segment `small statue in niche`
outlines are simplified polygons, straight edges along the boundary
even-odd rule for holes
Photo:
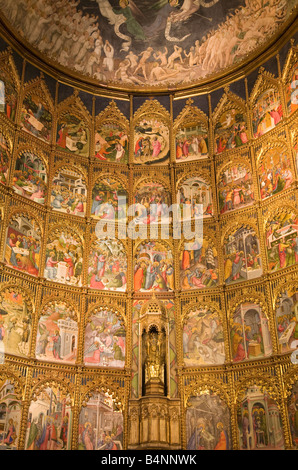
[[[152,393],[164,394],[165,384],[165,362],[166,364],[165,344],[166,336],[164,331],[159,332],[153,327],[149,332],[143,335],[143,348],[145,359],[144,358],[145,390],[145,394]]]

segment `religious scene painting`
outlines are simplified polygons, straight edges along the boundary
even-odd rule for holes
[[[87,157],[89,156],[89,152],[90,140],[89,130],[84,122],[81,118],[69,113],[65,113],[64,115],[60,117],[58,121],[57,138],[56,142],[58,147],[71,153],[76,154]]]
[[[49,280],[55,281],[64,284],[74,285],[80,287],[82,284],[83,262],[83,249],[82,242],[79,236],[71,231],[58,228],[50,231],[47,245],[46,246],[46,259],[44,273],[44,277]]]
[[[276,271],[294,265],[298,262],[298,217],[295,213],[290,211],[288,212],[284,211],[277,214],[270,218],[266,228],[266,239],[268,262],[270,272]]]
[[[276,401],[272,399],[266,389],[262,389],[256,385],[251,385],[246,391],[240,404],[237,420],[238,420],[238,434],[240,450],[284,450],[284,440],[280,412]]]
[[[40,230],[35,220],[24,215],[17,214],[9,221],[6,238],[5,253],[4,252],[5,263],[9,266],[15,269],[34,276],[38,276],[40,267],[41,235]]]
[[[125,249],[123,245],[120,241],[109,239],[105,240],[97,240],[92,244],[89,255],[88,280],[88,286],[93,289],[116,291],[125,291],[127,283],[127,257]]]
[[[176,135],[175,143],[176,153],[176,162],[197,160],[199,159],[209,157],[208,141],[208,129],[206,125],[201,122],[197,122],[179,129]]]
[[[258,167],[259,180],[260,188],[261,198],[265,199],[291,187],[294,177],[291,168],[290,158],[287,151],[279,148],[274,148],[267,152],[264,157],[260,161]]]
[[[254,193],[252,173],[250,169],[239,163],[235,163],[234,165],[228,168],[223,172],[221,173],[218,184],[219,209],[221,214],[234,210],[237,210],[248,206],[254,203]]]
[[[52,115],[47,105],[44,104],[41,100],[36,94],[32,93],[27,95],[24,99],[22,104],[21,117],[21,128],[31,134],[47,143],[51,143],[52,127]]]
[[[126,340],[126,334],[122,319],[115,313],[107,309],[97,309],[88,322],[85,332],[84,361],[85,365],[89,366],[111,368],[124,368],[125,362]]]
[[[224,339],[222,321],[218,313],[205,308],[199,308],[193,310],[188,314],[183,326],[183,349],[184,365],[187,367],[198,367],[206,365],[210,365],[223,364],[225,361],[225,354]]]
[[[7,117],[13,121],[15,120],[17,104],[18,95],[13,81],[9,75],[6,70],[2,69],[0,72],[0,112],[5,114]]]
[[[108,123],[103,122],[98,130],[96,128],[95,137],[95,157],[102,161],[120,163],[128,163],[129,149],[129,138],[126,130],[122,126],[115,122],[116,123],[106,122]]]
[[[182,290],[197,289],[204,289],[214,287],[218,285],[219,277],[218,254],[217,249],[207,236],[202,238],[197,237],[194,241],[189,242],[185,242],[181,249],[180,256],[180,285]]]
[[[21,400],[16,397],[14,385],[8,380],[6,380],[0,389],[0,450],[17,450],[20,431],[22,410],[22,405]]]
[[[268,89],[259,96],[258,97],[253,107],[252,126],[253,124],[253,134],[255,138],[261,137],[263,135],[274,128],[283,118],[283,113],[280,95],[278,91],[274,88]]]
[[[286,104],[288,111],[289,115],[290,115],[295,112],[298,108],[298,62],[296,62],[291,71],[291,75],[285,87],[285,94]]]
[[[195,218],[210,217],[213,215],[213,211],[212,192],[211,185],[199,177],[195,176],[186,180],[185,180],[178,191],[177,198],[177,202],[180,206],[181,210],[180,216],[184,220]]]
[[[289,399],[288,408],[288,415],[292,440],[295,449],[297,449],[298,447],[298,381],[296,381],[292,389],[292,392]]]
[[[169,129],[162,121],[157,118],[153,118],[147,117],[139,121],[134,130],[134,163],[139,164],[155,164],[168,163],[170,154],[169,139]]]
[[[215,148],[214,150],[215,154],[219,154],[227,150],[238,148],[247,143],[249,139],[248,140],[247,120],[245,114],[236,108],[232,108],[222,113],[219,119],[216,123],[214,131],[215,137]]]
[[[54,385],[50,387],[44,388],[36,398],[36,400],[32,400],[29,409],[26,434],[25,439],[25,450],[44,450],[48,451],[67,450],[71,449],[72,408],[71,396]]]
[[[91,216],[96,219],[105,220],[117,220],[122,222],[126,222],[126,218],[128,199],[128,194],[122,183],[105,175],[98,180],[95,184],[92,191],[92,195]]]
[[[278,0],[265,3],[259,0],[253,2],[236,0],[228,4],[224,0],[198,1],[188,1],[168,0],[150,2],[146,0],[99,0],[92,2],[82,0],[71,8],[66,0],[57,6],[47,3],[43,0],[37,5],[16,0],[16,11],[7,3],[1,4],[1,13],[27,42],[44,55],[57,63],[105,84],[114,83],[121,86],[174,86],[195,83],[209,76],[234,66],[266,43],[287,20],[295,5],[295,0]],[[32,10],[35,20],[33,25],[31,21],[20,21]]]
[[[194,396],[189,399],[189,405],[186,411],[186,424],[187,450],[231,450],[231,444],[230,412],[225,402],[218,396],[210,391],[207,391],[199,396]]]
[[[173,253],[169,246],[157,241],[142,242],[137,249],[135,257],[134,278],[134,290],[137,292],[144,292],[152,291],[159,292],[174,291],[174,264]]]
[[[5,185],[7,183],[8,179],[9,165],[11,157],[10,151],[10,147],[8,141],[3,133],[0,130],[0,183],[4,184]]]
[[[20,290],[8,288],[1,292],[0,297],[0,333],[1,337],[0,342],[0,350],[4,357],[5,361],[5,354],[10,354],[22,357],[28,357],[32,330],[32,307],[26,295]]]
[[[40,360],[62,363],[75,363],[78,346],[78,327],[76,314],[73,308],[65,302],[59,301],[52,301],[47,304],[42,311],[38,324],[37,330],[36,349],[36,358]]]
[[[230,284],[253,279],[260,277],[263,273],[260,248],[260,243],[254,228],[243,226],[229,235],[228,235],[224,241],[224,280],[226,284]]]
[[[47,169],[43,160],[32,152],[28,151],[24,151],[17,157],[13,179],[13,188],[16,193],[24,197],[40,204],[45,204],[47,192]]]
[[[230,332],[232,359],[235,362],[240,362],[246,360],[252,360],[270,356],[272,353],[272,346],[271,337],[269,329],[268,320],[259,305],[250,303],[242,303],[237,307],[232,316],[230,327]]]
[[[57,171],[52,181],[51,196],[51,207],[56,211],[83,217],[86,215],[87,193],[87,188],[85,178],[80,173],[69,167],[63,167]]]
[[[134,219],[134,223],[139,224],[146,224],[165,223],[170,222],[171,218],[170,210],[171,202],[171,192],[160,183],[152,181],[145,181],[137,191],[134,196],[134,208],[136,216]]]
[[[82,450],[86,451],[93,450],[103,450],[107,451],[114,450],[123,450],[123,415],[121,411],[117,410],[112,397],[107,393],[100,392],[102,393],[93,393],[84,407],[82,407],[79,418],[79,425],[78,450]]]
[[[277,302],[276,307],[276,322],[278,337],[278,341],[282,352],[288,352],[296,349],[298,342],[298,292],[295,292],[294,289],[287,289],[282,292]]]

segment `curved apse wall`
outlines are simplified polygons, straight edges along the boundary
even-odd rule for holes
[[[196,433],[200,432],[202,448],[264,449],[296,448],[298,440],[296,413],[298,377],[293,358],[298,342],[297,272],[298,250],[297,175],[297,45],[288,38],[284,45],[258,68],[219,89],[185,91],[184,96],[168,93],[154,96],[88,92],[65,83],[38,69],[2,41],[0,59],[1,213],[0,314],[1,350],[0,447],[27,449],[64,448],[68,449],[129,448],[132,444],[131,436],[132,404],[142,396],[139,356],[140,344],[139,323],[141,309],[155,295],[168,317],[169,360],[167,397],[181,403],[177,419],[180,429],[176,447],[197,449]],[[171,222],[168,240],[161,229],[169,223],[165,205],[185,204],[187,216],[194,225],[197,203],[203,207],[203,235],[190,240],[173,238]],[[151,236],[133,240],[126,228],[125,209],[133,204],[147,208],[154,200],[156,210],[139,216],[140,227],[152,228]],[[117,222],[115,232],[104,240],[97,238],[96,227],[99,220],[108,219],[110,207],[116,209]],[[58,440],[42,440],[42,430],[46,425],[57,431]],[[100,426],[94,424],[94,408],[100,416]],[[216,412],[211,420],[203,410],[208,408]]]

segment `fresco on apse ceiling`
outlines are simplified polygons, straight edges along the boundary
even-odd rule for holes
[[[22,105],[20,121],[21,119],[21,127],[22,129],[39,138],[46,142],[50,143],[51,138],[52,126],[52,116],[47,106],[43,103],[41,101],[39,97],[33,94],[28,94],[24,99]]]
[[[106,309],[98,309],[90,318],[85,331],[85,340],[84,361],[85,365],[103,367],[108,367],[123,368],[125,364],[125,349],[126,335],[124,326],[120,316],[119,317],[113,312]]]
[[[260,247],[260,243],[255,230],[250,227],[244,226],[231,233],[224,239],[224,280],[226,284],[230,284],[243,281],[254,279],[261,276],[263,272],[262,265]]]
[[[25,439],[25,450],[70,450],[71,446],[71,431],[72,421],[71,398],[69,394],[67,394],[55,386],[45,388],[38,396],[36,400],[31,401],[29,409],[26,434]]]
[[[162,243],[153,241],[149,242],[145,242],[141,243],[137,250],[135,257],[134,278],[134,290],[139,292],[154,291],[174,291],[174,263],[172,251],[170,248]]]
[[[284,440],[280,413],[277,403],[271,398],[266,389],[262,390],[257,385],[253,385],[246,390],[238,411],[237,421],[238,419],[239,440],[240,450],[284,450]]]
[[[56,172],[52,182],[51,197],[51,205],[54,210],[57,211],[79,216],[84,217],[86,213],[87,195],[87,188],[85,179],[82,175],[71,168],[63,167]]]
[[[293,66],[289,80],[285,87],[285,92],[286,104],[288,111],[289,115],[295,112],[298,108],[298,95],[297,91],[298,87],[298,62]]]
[[[194,310],[188,314],[183,326],[183,349],[184,363],[186,367],[198,367],[204,365],[210,365],[223,364],[225,361],[225,353],[223,329],[222,322],[217,312],[206,309],[207,308]]]
[[[127,257],[125,249],[122,243],[116,240],[109,239],[107,240],[95,240],[91,247],[89,254],[88,277],[88,286],[91,288],[100,290],[125,291],[127,282]]]
[[[28,356],[29,352],[30,342],[32,327],[32,316],[31,307],[25,295],[20,291],[8,289],[0,293],[0,332],[1,338],[0,343],[1,353],[14,355],[24,357]]]
[[[258,170],[260,189],[261,198],[265,199],[280,192],[280,191],[288,189],[292,184],[294,177],[291,170],[291,161],[287,151],[280,148],[273,148],[266,153],[260,160],[258,166]]]
[[[289,211],[282,212],[272,217],[267,224],[266,229],[266,240],[268,261],[269,271],[273,272],[293,265],[298,263],[298,219],[297,215],[289,210]]]
[[[253,204],[254,200],[254,195],[253,180],[251,171],[244,165],[236,163],[221,173],[218,184],[219,208],[222,214],[226,212],[243,208]]]
[[[5,449],[17,450],[19,436],[20,432],[22,409],[22,404],[15,394],[14,386],[9,380],[4,382],[4,383],[0,389],[0,450],[7,450]]]
[[[126,130],[122,128],[119,124],[113,123],[102,123],[100,127],[96,130],[95,135],[95,157],[102,161],[121,163],[127,163],[129,154],[129,139]]]
[[[223,113],[220,117],[215,126],[214,132],[215,136],[215,146],[214,151],[217,155],[223,152],[223,151],[240,147],[248,142],[247,118],[244,113],[235,108],[231,108]]]
[[[91,216],[97,219],[126,221],[126,213],[128,198],[127,192],[119,181],[113,179],[107,176],[102,176],[95,184],[92,191],[92,197]]]
[[[191,242],[184,242],[180,254],[180,285],[182,290],[195,289],[202,289],[211,287],[215,287],[218,283],[219,270],[218,269],[218,255],[217,250],[213,243],[207,237],[201,238],[203,239],[197,238]]]
[[[227,450],[231,449],[230,412],[225,402],[215,394],[210,391],[202,393],[200,396],[191,397],[189,401],[189,406],[186,411],[186,424],[187,450]]]
[[[269,329],[268,321],[259,305],[248,303],[243,303],[237,307],[232,316],[230,323],[230,332],[232,359],[235,362],[240,362],[246,360],[252,360],[264,357],[269,357],[272,353],[272,348],[271,337]]]
[[[43,160],[33,153],[28,151],[25,151],[18,155],[15,166],[12,185],[15,192],[20,195],[40,204],[45,204],[47,189],[47,171]]]
[[[168,162],[170,154],[169,137],[169,129],[163,122],[155,118],[143,118],[136,126],[134,130],[134,163],[139,164],[145,164],[149,163],[156,164]]]
[[[78,325],[76,319],[76,314],[72,307],[61,301],[52,301],[44,307],[38,322],[36,345],[36,358],[42,360],[60,363],[74,363],[76,359],[78,340]]]
[[[161,222],[166,223],[171,219],[169,212],[169,209],[171,205],[171,194],[161,183],[149,181],[151,182],[143,182],[141,186],[134,195],[134,208],[137,215],[134,219],[134,223],[139,224],[141,223],[146,224],[152,224]]]
[[[80,0],[74,3],[64,0],[59,3],[42,0],[33,6],[29,0],[14,2],[1,0],[0,7],[7,19],[28,42],[41,52],[66,67],[104,82],[116,81],[123,85],[146,85],[187,84],[234,65],[268,40],[287,19],[297,1],[270,0],[265,1],[231,0],[227,2],[220,0],[155,0]]]
[[[252,114],[253,112],[252,120],[253,132],[255,139],[263,135],[272,129],[281,121],[283,117],[283,113],[280,95],[278,91],[274,88],[272,88],[267,90],[258,97],[253,107]]]
[[[46,246],[46,259],[44,273],[44,277],[49,280],[55,281],[60,283],[81,286],[82,284],[83,260],[83,249],[80,237],[75,234],[71,231],[58,228],[54,230],[50,230],[49,235],[48,242]]]
[[[1,70],[0,73],[0,112],[6,114],[6,116],[14,121],[16,112],[17,104],[17,99],[18,95],[13,82],[9,74],[5,70]]]
[[[282,352],[288,352],[294,349],[295,350],[297,346],[298,336],[298,293],[291,289],[285,289],[281,294],[276,304],[276,322],[278,337],[279,344]]]
[[[198,177],[193,177],[184,181],[179,190],[177,196],[177,204],[180,204],[181,212],[181,216],[184,220],[187,219],[201,217],[209,217],[213,215],[212,191],[210,184],[205,182],[202,178]]]
[[[57,137],[56,144],[57,142],[57,147],[65,150],[69,152],[84,156],[89,156],[89,147],[90,143],[89,130],[84,122],[81,118],[67,112],[62,116],[58,119]]]
[[[35,276],[38,276],[40,265],[40,256],[41,244],[40,231],[34,219],[30,219],[23,215],[16,215],[9,222],[7,232],[5,250],[5,262],[8,266]]]
[[[116,409],[113,398],[107,393],[93,393],[87,402],[86,406],[82,407],[79,418],[78,446],[78,450],[103,450],[107,451],[112,450],[123,450],[123,416],[122,412]]]
[[[204,158],[209,156],[208,141],[208,129],[206,125],[201,122],[197,122],[179,129],[176,135],[175,146],[176,144],[176,161],[179,162],[190,161],[199,159]]]
[[[290,428],[291,435],[293,444],[296,449],[298,448],[298,420],[297,416],[298,396],[298,381],[296,381],[293,387],[288,406],[288,413]]]
[[[9,167],[10,158],[11,158],[9,145],[7,140],[2,132],[0,130],[0,183],[5,184],[7,183]]]

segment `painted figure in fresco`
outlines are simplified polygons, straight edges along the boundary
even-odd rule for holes
[[[241,164],[235,164],[234,166],[229,168],[221,174],[218,186],[219,206],[221,214],[232,210],[237,210],[247,206],[253,204],[254,200],[254,195],[252,175],[250,171]]]
[[[265,199],[282,191],[288,189],[291,185],[294,179],[291,168],[290,159],[286,151],[279,149],[273,149],[264,156],[259,164],[258,170],[260,187],[261,198]]]
[[[231,323],[231,328],[230,333],[232,350],[233,362],[240,362],[247,359],[251,360],[261,357],[265,357],[272,354],[272,349],[271,338],[267,319],[263,314],[259,306],[247,304],[241,304],[237,309]]]
[[[55,303],[48,305],[43,312],[39,320],[36,344],[36,355],[37,359],[59,362],[74,363],[76,358],[78,337],[78,326],[76,320],[76,316],[72,308],[67,306],[64,302],[55,302]]]
[[[248,142],[247,129],[247,124],[244,115],[234,108],[224,112],[219,119],[215,127],[215,153],[219,154],[227,150],[240,147]]]
[[[189,127],[182,128],[177,132],[176,137],[176,161],[189,161],[208,157],[208,130],[204,123],[199,123],[194,127]]]
[[[94,243],[90,251],[88,276],[89,282],[89,287],[101,290],[114,290],[125,291],[127,282],[126,276],[127,268],[127,260],[123,245],[119,242],[109,240],[102,242],[98,241]]]
[[[3,133],[1,131],[0,134],[0,183],[5,184],[6,184],[8,176],[9,165],[10,157],[10,153],[8,143]]]
[[[22,105],[21,118],[21,122],[22,128],[31,134],[41,139],[46,142],[50,143],[52,127],[52,116],[46,106],[41,102],[39,97],[32,94],[26,96],[24,100]]]
[[[127,163],[128,159],[128,136],[126,132],[118,125],[110,123],[105,124],[103,123],[100,129],[96,131],[95,136],[95,157],[103,161],[108,161],[120,163]]]
[[[228,408],[224,402],[218,397],[210,392],[209,392],[200,396],[190,398],[190,406],[187,410],[186,417],[187,447],[188,450],[229,450],[230,446],[230,420]]]
[[[7,264],[15,269],[25,272],[32,275],[37,276],[39,271],[41,245],[40,238],[40,233],[34,220],[30,220],[24,216],[15,216],[14,220],[11,220],[8,227],[5,251],[5,262]]]
[[[79,216],[84,217],[86,212],[87,194],[87,189],[85,180],[83,176],[70,168],[62,168],[56,173],[52,183],[51,198],[51,205],[53,209],[57,211]]]
[[[165,163],[169,158],[169,130],[162,122],[155,119],[149,119],[147,120],[143,120],[139,122],[135,129],[134,148],[134,159],[135,163],[144,164],[152,162],[153,163]]]
[[[15,192],[29,199],[44,205],[47,192],[47,171],[43,160],[30,152],[24,152],[17,158],[13,180],[13,187]]]
[[[21,411],[22,409],[20,401],[15,394],[14,388],[13,384],[9,381],[5,381],[0,390],[1,394],[0,421],[1,425],[0,438],[0,450],[4,450],[8,449],[12,450],[16,450],[18,443],[19,431],[21,420]]]
[[[288,412],[290,427],[291,434],[293,446],[297,449],[298,447],[298,383],[297,380],[295,384],[294,384],[290,398],[290,401],[288,407]]]
[[[256,138],[261,136],[275,127],[283,118],[283,114],[281,102],[279,93],[273,88],[268,90],[259,96],[257,101],[254,106],[253,113],[253,129],[254,137]]]
[[[216,286],[218,283],[218,255],[215,246],[206,237],[202,240],[197,239],[193,242],[185,243],[180,254],[180,283],[182,290],[207,288]]]
[[[292,212],[287,213],[285,212],[277,215],[268,222],[266,229],[266,238],[268,262],[270,271],[276,271],[295,264],[298,262],[298,218],[296,214]]]
[[[138,216],[134,218],[134,223],[151,224],[161,222],[165,222],[169,220],[169,208],[171,204],[171,196],[168,190],[165,189],[162,184],[153,182],[148,182],[143,184],[141,188],[138,189],[134,197],[135,208],[135,212]]]
[[[174,264],[171,250],[167,250],[164,245],[154,242],[149,242],[147,243],[143,243],[139,248],[136,257],[134,276],[134,290],[142,292],[147,291],[174,291]]]
[[[253,385],[247,389],[243,398],[239,412],[238,423],[240,442],[240,449],[251,450],[256,450],[260,449],[267,450],[284,450],[284,440],[279,409],[277,404],[270,396],[266,390],[262,391],[258,386]]]
[[[94,393],[89,400],[86,405],[81,411],[79,421],[79,440],[78,450],[123,450],[123,416],[121,412],[116,409],[112,397],[106,393]],[[101,423],[97,427],[95,423]]]
[[[183,342],[184,362],[186,367],[195,367],[207,364],[222,364],[225,360],[224,341],[222,324],[217,314],[207,311],[199,310],[195,312],[191,312],[183,328]]]
[[[0,105],[0,112],[5,113],[10,120],[15,121],[15,116],[17,104],[17,93],[13,82],[9,74],[3,68],[0,73],[0,81],[2,92],[2,101]]]
[[[117,316],[111,312],[107,311],[101,311],[92,317],[86,328],[85,337],[85,346],[84,361],[86,365],[89,365],[105,367],[116,367],[123,368],[125,361],[125,330]]]
[[[127,199],[127,193],[126,191],[120,182],[107,178],[102,178],[94,185],[92,193],[92,199],[91,216],[95,218],[107,220],[124,220],[126,216]]]
[[[82,281],[83,257],[83,250],[81,241],[79,237],[68,231],[61,232],[57,230],[51,234],[49,241],[46,247],[46,261],[44,273],[45,278],[58,282],[80,286]]]
[[[289,114],[291,114],[295,112],[298,108],[298,94],[297,90],[298,86],[298,63],[296,63],[293,68],[291,76],[285,90],[286,96],[287,107]]]
[[[180,204],[181,210],[181,216],[184,220],[189,218],[204,217],[208,217],[212,216],[213,209],[211,188],[210,185],[203,180],[197,177],[193,177],[185,181],[178,191],[177,203]]]
[[[57,141],[57,146],[71,152],[77,153],[84,156],[88,156],[89,152],[89,132],[84,122],[79,118],[71,114],[67,113],[60,119],[58,124]]]
[[[298,339],[298,302],[297,293],[290,290],[284,291],[278,301],[276,311],[276,323],[279,343],[281,348],[281,352],[287,352],[296,349],[296,342]]]
[[[25,450],[56,450],[69,449],[70,444],[68,434],[68,428],[72,413],[70,396],[58,389],[58,388],[45,388],[38,397],[38,402],[32,401],[29,408],[28,429],[27,427]]]

